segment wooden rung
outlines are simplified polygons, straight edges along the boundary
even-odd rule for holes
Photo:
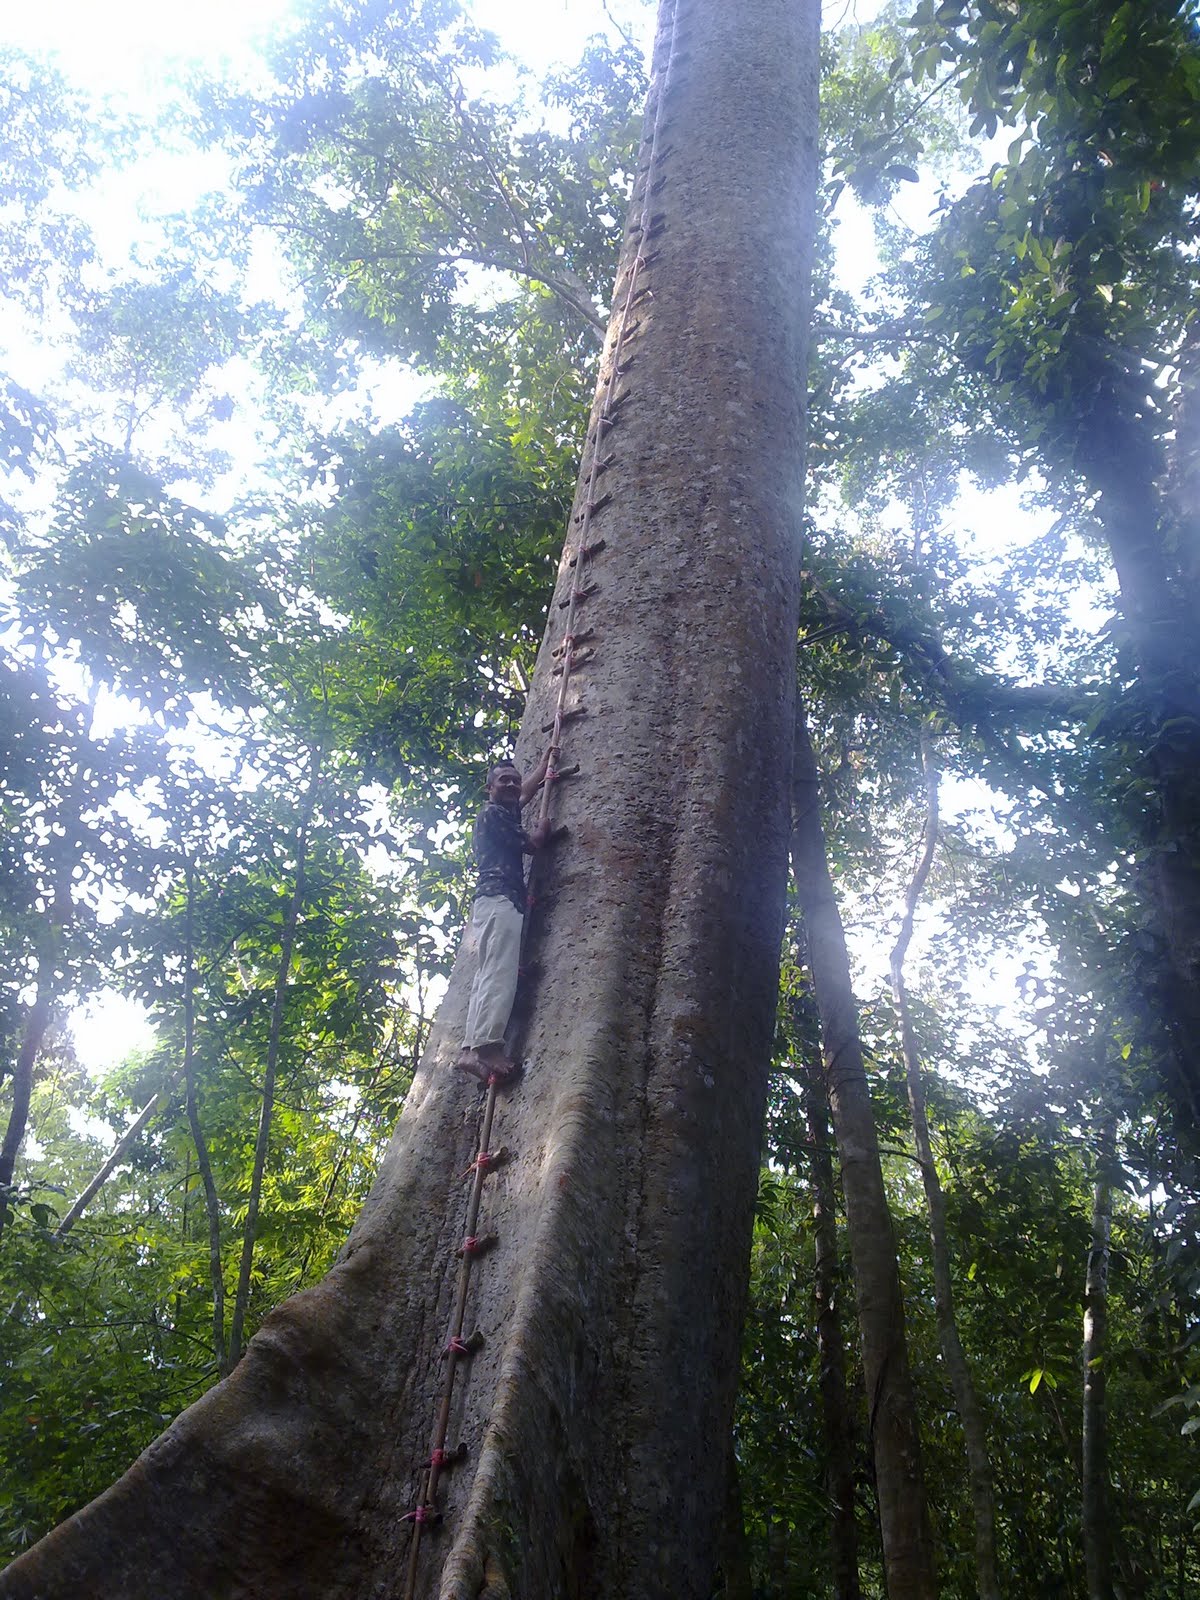
[[[563,710],[559,719],[560,723],[564,723],[586,714],[586,707],[582,704],[567,710]],[[554,731],[556,718],[542,724],[541,731],[546,734]]]
[[[573,654],[569,662],[570,670],[574,672],[594,658],[595,652],[591,648]],[[561,676],[567,663],[563,661],[553,669],[552,676]]]
[[[602,538],[583,546],[582,550],[569,558],[569,566],[576,567],[580,554],[585,562],[589,560],[594,556],[600,554],[606,547],[606,541]]]
[[[572,635],[574,648],[594,638],[594,629],[588,629]],[[551,651],[554,658],[560,657],[563,653],[565,645],[561,643]]]

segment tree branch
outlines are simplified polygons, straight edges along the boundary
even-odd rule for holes
[[[878,610],[862,614],[855,613],[814,579],[810,572],[804,575],[809,592],[818,599],[829,620],[800,641],[806,646],[837,632],[878,638],[909,655],[926,678],[933,680],[946,706],[959,722],[975,723],[979,718],[970,711],[974,704],[984,716],[1006,715],[1018,721],[1027,716],[1082,722],[1095,704],[1096,696],[1072,685],[1019,685],[985,674],[972,667],[966,671],[954,661],[936,636],[909,627]]]

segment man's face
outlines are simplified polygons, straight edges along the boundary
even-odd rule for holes
[[[496,770],[489,781],[487,791],[489,800],[507,805],[520,805],[521,777],[516,767],[501,767]]]

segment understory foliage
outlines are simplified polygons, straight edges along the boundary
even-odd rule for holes
[[[242,83],[177,82],[157,119],[100,106],[46,62],[6,53],[0,91],[0,540],[0,1139],[0,1545],[14,1554],[106,1486],[171,1418],[228,1369],[268,1308],[322,1274],[347,1233],[412,1078],[471,893],[466,835],[487,767],[515,736],[563,535],[639,132],[643,54],[601,7],[583,59],[538,81],[450,0],[308,0]],[[986,1417],[1004,1593],[1093,1597],[1084,1532],[1084,1310],[1095,1268],[1096,1194],[1109,1195],[1104,1383],[1110,1596],[1181,1600],[1200,1589],[1200,1026],[1200,671],[1195,298],[1200,39],[1188,0],[926,0],[827,36],[799,683],[819,764],[829,858],[855,958],[860,1025],[896,1234],[942,1593],[977,1593],[962,1433],[939,1339],[929,1224],[887,963],[927,827],[930,773],[943,799],[906,974],[949,1240],[957,1328]],[[826,1123],[804,927],[789,929],[734,1442],[738,1492],[721,1583],[730,1600],[812,1597],[884,1591],[866,1395],[856,1343],[838,1167]],[[126,255],[92,232],[98,201],[151,154],[185,163],[200,150],[221,179],[175,214],[147,212]],[[144,1008],[150,1042],[90,1071],[93,1001],[116,994]],[[855,1550],[831,1550],[830,1426],[848,1448]],[[844,1348],[844,1414],[822,1413],[825,1315]],[[77,1218],[67,1213],[142,1107],[157,1107]],[[844,238],[872,239],[881,267],[864,288],[846,269]]]

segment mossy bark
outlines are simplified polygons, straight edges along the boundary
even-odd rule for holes
[[[444,1480],[444,1524],[422,1536],[416,1593],[448,1600],[595,1596],[706,1600],[715,1563],[782,928],[801,500],[804,327],[816,157],[817,6],[810,0],[664,0],[650,105],[656,238],[622,391],[618,425],[605,433],[607,505],[592,530],[606,545],[588,569],[597,591],[584,608],[595,656],[578,677],[587,716],[570,723],[562,759],[581,771],[557,793],[555,819],[571,830],[554,855],[531,928],[539,971],[517,1041],[529,1070],[498,1111],[496,1139],[514,1158],[487,1179],[479,1228],[500,1242],[474,1269],[468,1316],[485,1340],[456,1385],[449,1442],[471,1452]],[[0,1586],[6,1600],[76,1596],[356,1600],[401,1595],[420,1463],[428,1454],[466,1196],[456,1179],[474,1155],[480,1096],[452,1070],[472,970],[469,951],[460,960],[392,1147],[362,1217],[330,1275],[271,1315],[235,1371],[174,1424],[115,1487],[15,1564]],[[530,698],[521,754],[531,760],[552,701],[560,600],[575,576],[565,560]]]

